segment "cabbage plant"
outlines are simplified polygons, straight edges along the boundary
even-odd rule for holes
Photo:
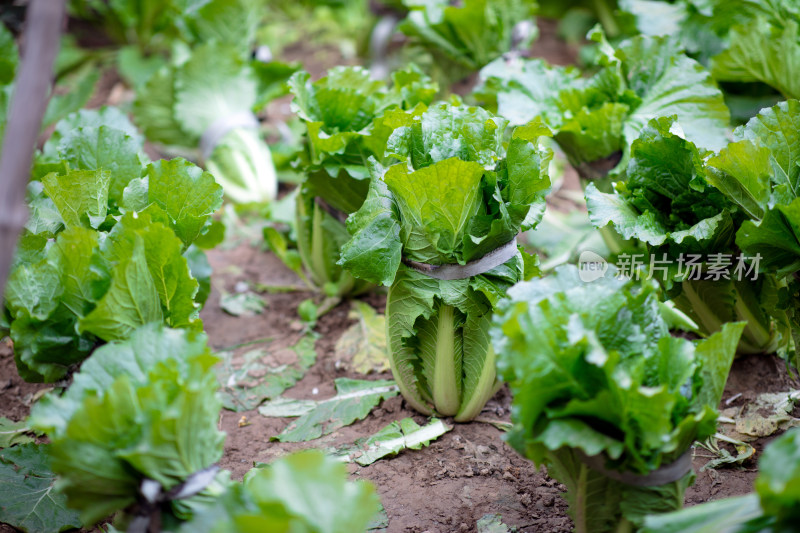
[[[446,0],[402,0],[403,6],[408,9],[408,13],[398,26],[399,30],[408,36],[413,44],[421,47],[432,55],[434,68],[442,70],[452,83],[475,72],[493,60],[516,48],[525,49],[538,33],[533,18],[535,4],[526,0],[466,0],[456,3]]]
[[[260,84],[254,69],[235,47],[213,41],[196,47],[185,54],[176,54],[171,63],[154,74],[138,92],[133,108],[134,120],[149,140],[164,145],[169,150],[197,157],[224,189],[226,198],[236,203],[267,202],[274,199],[277,193],[278,181],[270,150],[260,132],[259,123],[253,113],[260,103]]]
[[[354,278],[337,265],[340,249],[349,238],[344,222],[349,214],[359,209],[366,198],[369,184],[369,173],[366,167],[369,156],[383,161],[387,140],[395,125],[404,123],[409,116],[418,115],[432,100],[438,89],[429,79],[414,68],[393,72],[391,85],[370,78],[370,72],[360,67],[336,67],[321,79],[311,82],[309,73],[297,72],[289,82],[294,99],[292,106],[306,126],[305,144],[298,165],[306,176],[297,196],[296,213],[297,244],[301,259],[313,283],[331,295],[340,296],[362,292],[370,286],[367,282]]]
[[[390,287],[386,308],[387,331],[392,372],[407,403],[422,413],[454,416],[458,422],[475,418],[498,387],[494,367],[495,353],[489,344],[488,329],[494,304],[504,295],[507,288],[536,271],[535,260],[513,249],[516,234],[537,224],[544,212],[544,195],[550,184],[547,170],[552,153],[538,144],[543,129],[539,123],[516,128],[505,143],[506,121],[478,107],[471,107],[456,102],[435,104],[418,117],[407,117],[407,124],[394,130],[387,142],[387,153],[400,161],[385,168],[373,160],[369,194],[361,208],[348,219],[348,229],[353,236],[342,249],[341,265],[356,277]],[[453,270],[452,265],[470,265],[501,248],[512,252],[501,264],[470,274],[462,272],[440,277],[436,270]]]
[[[209,351],[204,333],[168,329],[156,323],[138,329],[125,341],[112,342],[96,350],[75,375],[72,386],[61,396],[49,395],[34,407],[31,417],[33,427],[46,432],[52,443],[49,449],[52,468],[60,477],[60,488],[67,497],[69,506],[80,511],[83,524],[89,526],[118,511],[126,511],[116,519],[125,523],[134,519],[144,480],[152,480],[165,493],[183,484],[193,474],[208,469],[222,458],[224,435],[217,427],[221,402],[216,396],[217,378],[211,368],[220,360]],[[166,529],[170,530],[170,521],[191,517],[194,508],[224,492],[227,474],[220,474],[218,479],[206,481],[206,488],[188,499],[176,499],[156,508]]]
[[[477,91],[480,98],[497,107],[497,112],[515,124],[523,124],[539,116],[553,131],[555,140],[582,177],[590,180],[624,172],[632,144],[649,121],[654,118],[675,115],[687,139],[705,149],[718,149],[725,145],[729,114],[721,92],[706,69],[696,61],[686,56],[674,38],[639,36],[621,42],[615,48],[608,43],[600,30],[594,29],[588,36],[598,43],[598,71],[588,78],[572,67],[551,66],[539,59],[501,58],[488,65],[481,71],[482,85]]]
[[[641,264],[667,289],[666,295],[698,325],[700,334],[707,335],[718,331],[724,323],[741,320],[747,323],[739,347],[740,353],[767,353],[786,348],[788,334],[781,321],[775,322],[770,317],[777,303],[780,282],[775,276],[759,272],[754,256],[740,256],[735,241],[736,232],[746,217],[742,210],[713,184],[719,182],[706,161],[713,154],[688,141],[674,117],[652,119],[632,144],[624,180],[613,184],[613,193],[603,193],[592,183],[586,187],[586,197],[590,220],[597,228],[609,225],[625,239],[634,238],[646,244],[649,258],[640,257]]]
[[[646,515],[672,511],[682,507],[685,489],[692,483],[691,448],[695,440],[704,440],[715,433],[718,406],[744,323],[729,323],[709,338],[695,342],[670,335],[667,321],[663,317],[656,284],[620,279],[611,267],[605,276],[590,282],[582,281],[577,267],[565,264],[552,275],[513,286],[500,304],[490,333],[498,357],[497,370],[512,391],[512,429],[505,437],[510,445],[565,485],[569,512],[578,533],[636,531]]]
[[[800,267],[800,173],[800,102],[789,100],[763,110],[747,123],[734,131],[734,141],[708,161],[711,182],[746,214],[747,218],[736,231],[735,243],[744,253],[759,258],[760,276],[776,278],[782,287],[777,298],[773,298],[768,309],[776,321],[791,327],[796,357],[800,330],[800,285],[797,280],[797,273]],[[800,364],[800,357],[794,363]]]
[[[62,378],[102,343],[126,338],[137,327],[153,321],[177,328],[202,329],[199,311],[210,290],[210,267],[200,247],[212,247],[215,243],[209,232],[212,213],[222,205],[222,190],[211,175],[183,158],[145,163],[141,139],[123,114],[111,107],[100,111],[84,111],[61,121],[36,162],[28,193],[30,216],[17,247],[5,293],[5,317],[0,316],[0,328],[7,328],[14,343],[15,359],[19,373],[26,381],[53,382]]]

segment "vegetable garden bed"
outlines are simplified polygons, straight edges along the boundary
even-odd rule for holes
[[[486,422],[460,424],[424,449],[406,452],[392,459],[379,461],[367,467],[350,466],[354,478],[369,479],[375,483],[388,517],[387,532],[405,533],[475,531],[477,521],[487,514],[500,514],[505,524],[519,527],[520,532],[567,532],[572,529],[561,494],[564,487],[499,440],[503,432]],[[263,294],[267,306],[260,315],[235,317],[223,311],[219,305],[220,291],[234,292],[237,282],[280,286],[300,281],[270,253],[243,245],[231,250],[217,250],[208,255],[214,271],[212,293],[202,315],[212,347],[218,348],[271,338],[275,346],[291,345],[302,335],[300,323],[294,312],[307,293]],[[332,447],[349,444],[358,438],[372,434],[393,421],[412,416],[420,425],[427,419],[406,408],[400,396],[385,401],[364,420],[336,431],[322,442],[300,443],[269,442],[269,438],[281,432],[287,424],[286,419],[264,418],[255,409],[242,412],[222,411],[220,426],[228,435],[221,465],[239,479],[257,462],[267,462],[278,456],[311,446]],[[316,329],[322,336],[316,343],[318,361],[286,396],[297,398],[325,398],[334,395],[333,379],[341,377],[363,378],[359,373],[336,368],[335,342],[355,321],[349,318],[347,306],[340,306],[321,318]],[[764,392],[776,393],[799,388],[800,383],[789,376],[780,361],[748,356],[735,361],[720,409],[745,405]],[[687,506],[749,492],[757,472],[753,459],[738,466],[699,471],[711,458],[711,453],[698,448],[693,464],[699,476],[686,495]],[[17,376],[9,344],[0,344],[0,371],[3,399],[0,416],[20,421],[28,414],[31,397],[47,386],[22,382]],[[509,422],[510,396],[505,388],[488,403],[483,415],[487,419]],[[752,444],[759,453],[773,438],[755,439]],[[365,301],[381,310],[384,298],[372,295]],[[375,374],[376,379],[391,379],[391,373]],[[11,533],[9,526],[0,525],[0,533]],[[236,350],[241,354],[258,344]],[[243,415],[248,425],[239,426]]]
[[[798,85],[781,68],[800,57],[800,12],[790,0],[737,0],[737,4],[631,0],[563,3],[513,0],[303,0],[295,5],[259,0],[173,0],[149,6],[148,2],[69,1],[68,23],[28,182],[29,221],[0,216],[0,237],[21,230],[16,255],[0,265],[0,328],[0,533],[74,531],[93,533],[253,533],[267,531],[429,533],[476,532],[679,533],[794,531],[800,514],[800,284],[800,113]],[[23,121],[13,98],[26,66],[18,33],[24,9],[0,13],[0,140]],[[701,257],[700,273],[721,272],[711,257],[725,255],[762,277],[695,281],[683,268],[684,255]],[[638,255],[653,261],[627,267]]]

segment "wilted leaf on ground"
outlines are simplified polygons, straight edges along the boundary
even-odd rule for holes
[[[754,401],[741,408],[724,409],[722,415],[733,419],[735,423],[735,429],[739,434],[755,437],[765,437],[792,427],[800,427],[800,419],[792,416],[795,404],[800,401],[800,391],[788,391],[790,392],[760,394]]]
[[[508,526],[502,522],[502,517],[498,514],[487,514],[478,520],[476,525],[477,533],[512,533],[513,530]]]
[[[55,475],[49,468],[47,452],[47,445],[26,444],[0,450],[0,521],[28,533],[45,533],[58,532],[82,526],[77,512],[67,508],[65,496],[54,489]]]
[[[355,371],[362,374],[368,374],[372,372],[387,372],[390,368],[386,336],[385,315],[379,314],[368,304],[358,301],[354,301],[348,318],[357,320],[358,322],[346,330],[340,337],[335,346],[336,359],[344,361]]]
[[[708,461],[701,469],[701,471],[711,468],[717,468],[721,466],[733,464],[741,464],[755,455],[755,448],[751,445],[737,439],[718,433],[699,445],[717,456]],[[723,441],[733,445],[736,451],[736,455],[734,455],[725,448],[719,445],[719,441]]]
[[[6,448],[15,445],[33,442],[34,439],[28,435],[31,431],[26,421],[14,422],[4,417],[0,417],[0,448]]]
[[[345,454],[341,456],[342,460],[354,461],[362,466],[367,466],[384,457],[396,454],[405,449],[418,450],[452,429],[441,420],[433,418],[426,426],[420,426],[411,418],[406,418],[399,421],[394,421],[371,436],[357,440],[355,446],[342,450]]]
[[[231,294],[227,293],[223,293],[220,298],[220,305],[223,310],[229,314],[235,316],[252,316],[256,314],[260,314],[266,306],[266,302],[258,295],[252,292],[248,291],[246,292]]]
[[[233,353],[223,353],[223,361],[217,371],[221,387],[220,394],[225,408],[234,411],[245,411],[254,409],[265,400],[279,397],[282,392],[297,383],[315,362],[317,354],[315,348],[316,336],[309,334],[303,336],[295,345],[286,349],[295,353],[295,361],[277,366],[268,366],[263,360],[269,356],[263,349],[252,350],[244,354],[241,366],[233,364]]]
[[[385,531],[389,524],[388,515],[383,505],[379,503],[380,508],[373,519],[367,527],[366,531],[371,532],[380,533]]]
[[[301,400],[290,400],[282,397],[266,403],[259,408],[259,413],[266,417],[287,416],[287,411],[300,418],[291,423],[278,435],[270,439],[285,442],[297,442],[313,440],[366,417],[372,409],[382,401],[398,394],[398,387],[390,380],[371,381],[367,380],[355,380],[347,378],[337,378],[335,382],[337,395],[331,398],[319,401]]]

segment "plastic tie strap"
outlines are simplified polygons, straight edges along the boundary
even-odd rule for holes
[[[652,487],[665,485],[680,480],[692,470],[692,450],[688,450],[675,461],[644,475],[607,469],[605,465],[606,457],[602,454],[588,456],[577,448],[576,452],[579,458],[584,464],[593,470],[611,479],[627,485],[638,487]]]
[[[241,111],[216,120],[205,130],[200,139],[199,144],[199,148],[204,162],[212,155],[214,150],[227,133],[234,129],[241,128],[251,128],[256,129],[260,126],[258,120],[252,112],[248,111]]]
[[[128,527],[127,533],[146,533],[160,529],[150,527],[159,515],[161,503],[188,498],[201,492],[214,480],[219,470],[219,466],[214,464],[187,477],[185,481],[179,484],[165,493],[161,484],[153,479],[146,478],[142,480],[139,490],[141,498],[138,511]]]
[[[507,243],[489,252],[479,259],[470,262],[464,265],[452,264],[435,265],[403,259],[403,263],[417,271],[432,278],[443,280],[449,280],[464,279],[483,274],[505,263],[514,257],[518,251],[516,237]]]

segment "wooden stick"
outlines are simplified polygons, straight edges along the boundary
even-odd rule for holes
[[[36,147],[41,125],[49,98],[53,75],[53,66],[60,42],[61,27],[64,19],[64,0],[30,0],[27,10],[23,46],[24,52],[12,98],[0,160],[0,305],[2,305],[4,291],[17,240],[29,216],[25,198],[33,154]]]

